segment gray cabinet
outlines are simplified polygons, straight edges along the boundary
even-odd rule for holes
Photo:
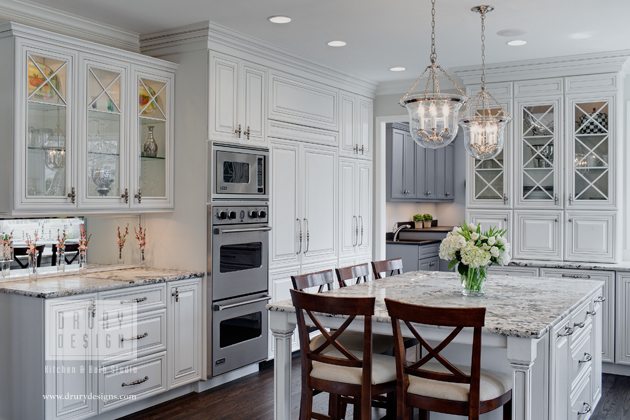
[[[387,259],[397,258],[401,258],[403,262],[403,269],[405,272],[418,271],[449,271],[441,262],[438,255],[439,251],[439,243],[433,243],[418,245],[411,243],[388,243],[386,246],[386,255]]]
[[[393,123],[387,125],[387,201],[394,201],[433,202],[450,201],[454,200],[454,144],[440,149],[428,149],[421,147],[414,142],[410,135],[406,124]]]
[[[436,257],[421,259],[418,263],[419,271],[439,271],[440,267],[440,261],[439,257],[435,256]]]
[[[418,259],[419,251],[417,245],[405,244],[390,244],[392,243],[386,245],[386,258],[389,259],[397,258],[401,258],[403,263],[403,269],[405,272],[418,271],[419,267],[419,257]]]

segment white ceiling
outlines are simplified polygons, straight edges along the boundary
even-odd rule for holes
[[[369,80],[378,81],[414,78],[428,63],[429,29],[429,0],[157,0],[32,0],[41,4],[139,33],[149,33],[206,20],[210,20],[265,41],[307,59]],[[487,62],[500,62],[630,48],[630,0],[494,0],[490,3],[497,9],[487,17]],[[479,16],[470,12],[470,7],[480,4],[481,0],[437,0],[438,60],[447,67],[479,64]],[[265,18],[277,14],[289,15],[294,21],[286,25],[273,25]],[[497,30],[515,29],[527,32],[517,37],[498,37]],[[505,42],[515,38],[526,39],[528,44],[522,47],[508,47]],[[330,48],[325,42],[337,39],[348,42],[346,48]],[[393,73],[387,68],[398,65],[406,66],[407,72]]]

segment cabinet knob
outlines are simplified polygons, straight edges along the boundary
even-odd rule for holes
[[[507,194],[504,193],[502,199],[503,197],[503,203],[506,204],[507,204],[508,200],[508,198]]]
[[[241,138],[242,130],[241,124],[239,124],[237,129],[235,129],[234,133],[238,135],[238,138]]]
[[[249,126],[247,126],[247,128],[245,132],[244,133],[246,137],[247,140],[250,140],[250,137],[251,131]],[[239,127],[240,129],[240,126]]]
[[[432,192],[430,191],[428,191],[424,194],[427,196],[433,195],[432,194]]]
[[[140,205],[142,198],[142,194],[140,188],[137,193],[134,196],[135,199],[137,199],[137,201]]]
[[[445,194],[443,194],[447,197],[450,196],[450,192],[445,192]]]
[[[573,202],[573,195],[571,194],[569,194],[568,198],[569,204],[572,204]]]
[[[125,204],[127,204],[129,201],[129,197],[128,188],[125,188],[123,194],[121,194],[121,198],[123,199]]]
[[[362,145],[359,150],[363,156],[365,149],[364,151],[364,146]]]
[[[179,293],[178,289],[175,289],[172,293],[172,297],[176,298],[175,299],[175,302],[179,302]]]
[[[71,187],[70,193],[67,194],[67,197],[70,198],[72,204],[76,203],[76,192],[75,187]]]
[[[358,154],[359,148],[358,144],[355,144],[353,147],[353,152],[356,154]]]

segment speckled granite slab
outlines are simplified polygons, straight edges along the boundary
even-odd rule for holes
[[[589,270],[625,271],[630,271],[630,262],[610,263],[597,263],[575,262],[560,262],[536,260],[512,260],[508,266],[525,267],[534,267],[549,268],[566,269]]]
[[[438,272],[412,272],[401,275],[335,290],[327,293],[334,296],[376,297],[375,320],[379,322],[390,322],[384,301],[385,297],[410,303],[446,307],[487,307],[485,329],[490,332],[506,336],[541,338],[551,327],[570,314],[572,310],[578,306],[604,285],[602,281],[553,279],[526,277],[513,277],[490,274],[486,284],[484,297],[465,297],[461,295],[461,287],[458,275],[454,273]],[[294,312],[294,308],[289,300],[268,305],[268,310]]]
[[[44,277],[31,281],[27,278],[0,283],[0,293],[20,295],[47,299],[91,293],[108,290],[118,289],[194,278],[203,277],[203,273],[188,272],[182,271],[151,268],[142,268],[138,267],[115,270],[91,271],[84,274],[75,274],[59,276]]]

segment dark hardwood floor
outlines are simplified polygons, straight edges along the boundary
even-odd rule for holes
[[[214,389],[201,393],[193,393],[134,414],[124,419],[181,419],[243,420],[273,420],[273,368],[267,368],[257,373]],[[630,377],[603,375],[603,397],[590,420],[630,420]],[[293,360],[292,383],[292,417],[298,419],[300,392],[300,371],[299,358]],[[326,393],[315,397],[315,411],[326,413],[328,402]],[[379,419],[386,413],[374,410],[372,418]],[[350,406],[346,418],[352,418],[352,410]]]

